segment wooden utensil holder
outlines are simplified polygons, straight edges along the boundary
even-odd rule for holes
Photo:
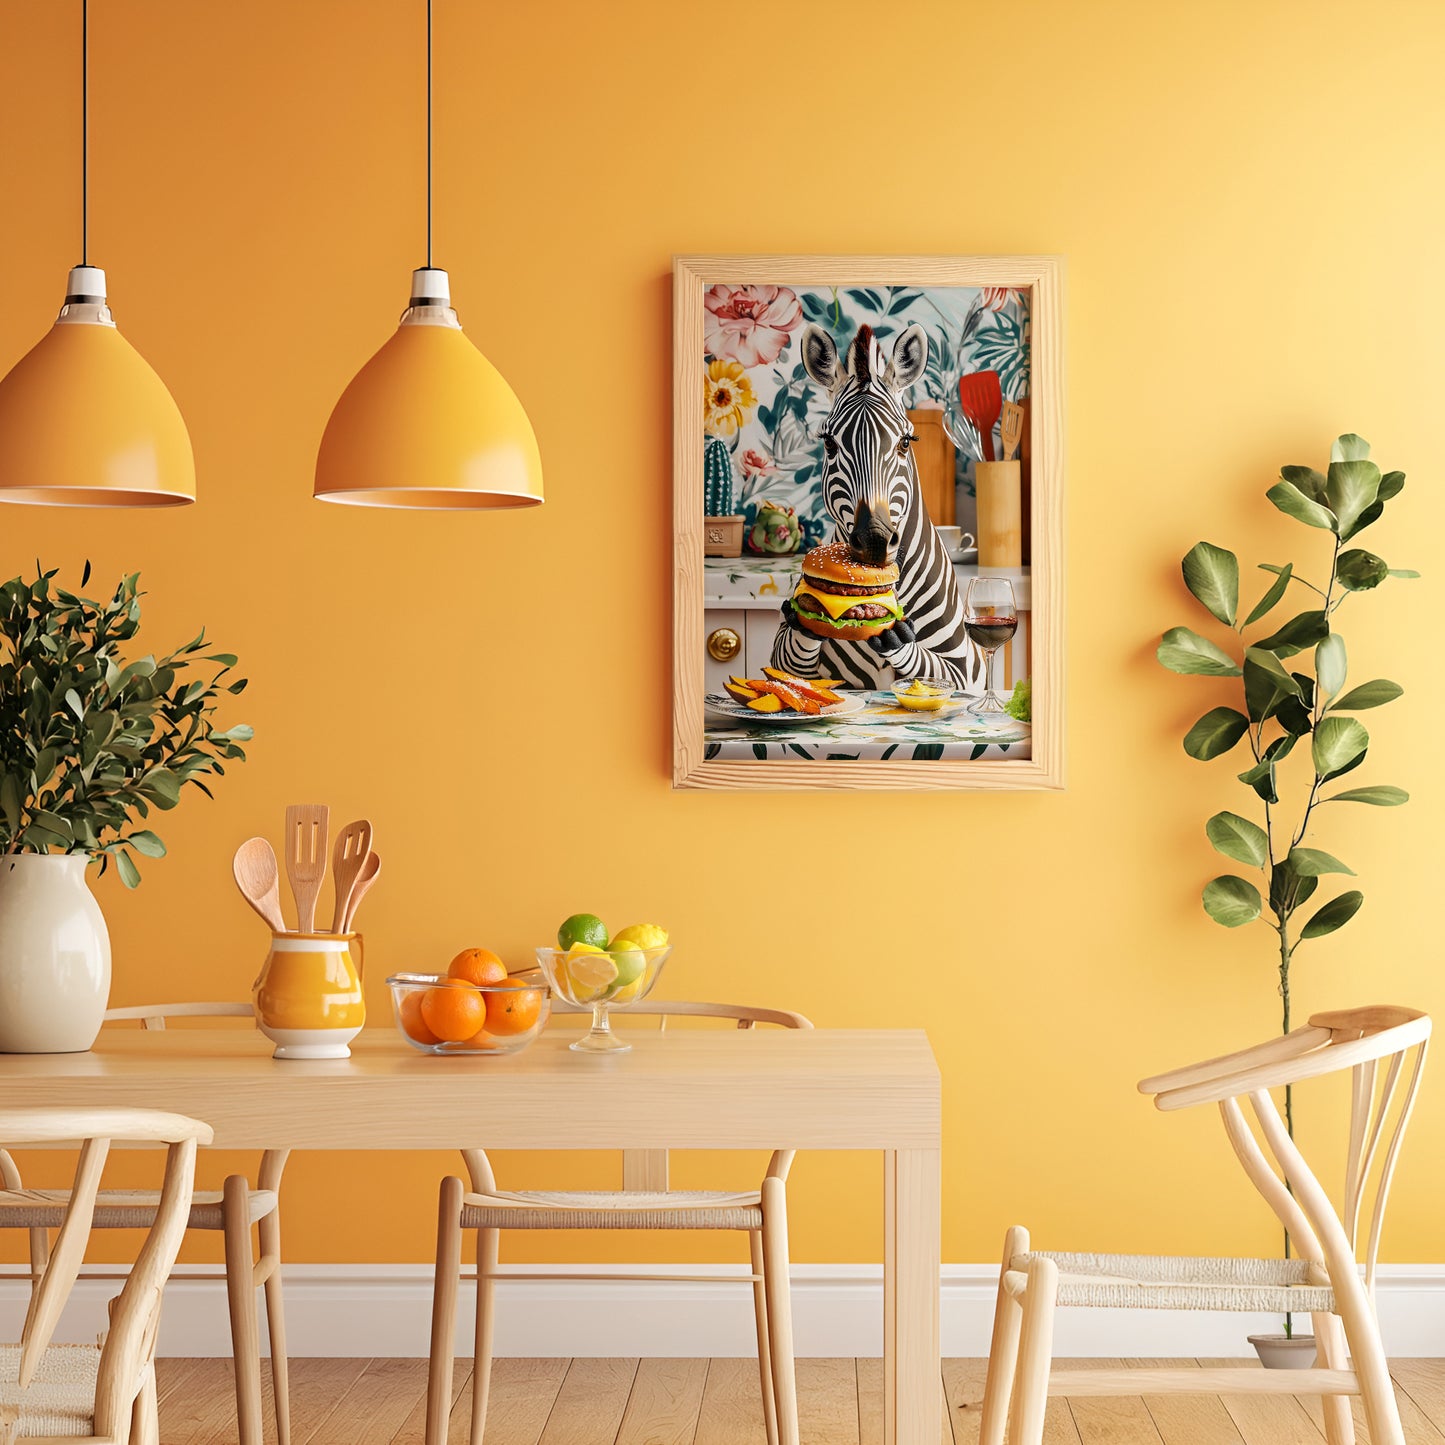
[[[984,568],[1016,568],[1022,566],[1022,497],[1021,464],[1016,461],[975,462],[975,484],[977,508],[977,534],[980,566]]]
[[[740,557],[743,546],[745,515],[732,515],[728,516],[707,516],[704,520],[704,556]]]
[[[936,526],[956,525],[956,453],[954,445],[943,426],[943,411],[935,409],[919,409],[907,413],[917,439],[912,449],[925,506],[930,519]]]

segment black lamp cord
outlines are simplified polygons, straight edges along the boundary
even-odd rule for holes
[[[89,125],[88,102],[89,98],[88,81],[88,22],[89,0],[81,0],[82,16],[82,248],[82,266],[88,265],[88,155]]]
[[[426,115],[426,263],[429,270],[432,266],[432,208],[433,136],[433,54],[432,31],[432,0],[426,0],[426,84],[427,92]]]

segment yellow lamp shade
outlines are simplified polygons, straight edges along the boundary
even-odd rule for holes
[[[338,400],[321,441],[313,495],[324,500],[371,506],[431,509],[481,509],[531,506],[543,502],[541,463],[535,435],[522,405],[503,377],[462,332],[446,300],[444,272],[417,272],[442,277],[440,294],[429,296],[414,282],[413,304],[395,333],[361,370]]]
[[[191,443],[179,409],[161,379],[112,323],[102,295],[71,297],[51,330],[0,382],[0,501],[75,507],[180,505],[195,501],[195,472]]]

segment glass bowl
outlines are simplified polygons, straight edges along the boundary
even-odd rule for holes
[[[958,694],[952,685],[942,684],[935,680],[920,678],[902,681],[889,690],[897,705],[911,711],[928,712],[939,711],[949,704]]]
[[[519,1052],[533,1042],[545,1027],[550,1011],[550,991],[546,980],[538,970],[512,975],[504,984],[477,986],[442,975],[405,973],[388,976],[394,1019],[400,1035],[414,1048],[423,1053],[437,1055],[499,1055]],[[455,1035],[479,1021],[480,1026],[463,1037],[442,1037],[429,1025],[422,1003],[433,992],[462,995],[459,999],[444,999],[439,1007],[432,1005],[432,1023],[441,1024],[441,1035]]]
[[[558,996],[574,1006],[592,1009],[593,1021],[590,1031],[570,1046],[575,1051],[611,1053],[626,1051],[632,1046],[618,1038],[610,1029],[609,1012],[614,1009],[625,1009],[648,995],[671,952],[671,945],[648,949],[627,949],[616,952],[584,952],[539,946],[535,953],[544,976]]]

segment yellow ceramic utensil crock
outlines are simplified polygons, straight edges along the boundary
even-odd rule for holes
[[[334,1059],[350,1057],[349,1043],[366,1022],[359,964],[362,960],[361,935],[317,933],[273,934],[271,948],[254,987],[254,1006],[259,1029],[276,1044],[273,1056],[278,1059]]]

